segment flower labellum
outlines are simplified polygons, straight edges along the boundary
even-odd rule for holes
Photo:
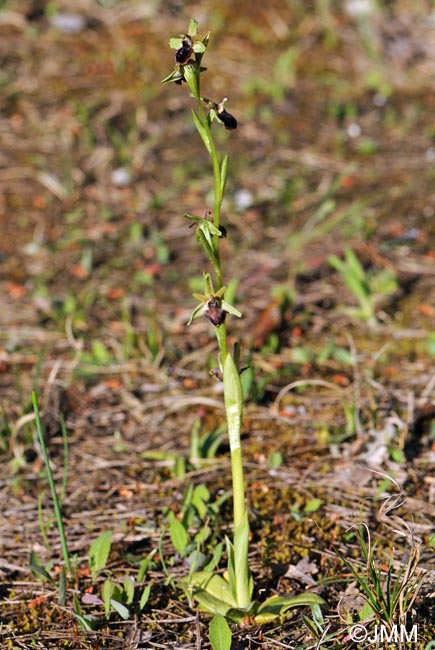
[[[189,60],[194,53],[192,39],[188,36],[186,34],[182,41],[182,46],[176,51],[175,55],[175,59],[177,63],[181,65],[185,65]]]
[[[219,300],[212,296],[207,304],[207,308],[204,314],[207,319],[215,326],[218,327],[224,323],[226,316],[227,312],[221,308]]]
[[[235,130],[237,127],[237,121],[235,117],[224,109],[223,108],[220,110],[218,110],[217,114],[218,118],[222,121],[224,125],[227,130]]]
[[[216,108],[216,112],[218,119],[222,121],[224,125],[227,130],[235,130],[237,127],[237,121],[235,117],[231,114],[224,108],[224,104],[228,99],[226,96],[222,101],[218,103]]]

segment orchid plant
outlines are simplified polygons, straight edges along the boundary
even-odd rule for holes
[[[225,407],[231,456],[233,499],[233,540],[226,538],[228,569],[223,575],[210,571],[191,572],[182,582],[184,589],[202,608],[236,622],[248,619],[258,623],[274,619],[291,607],[301,605],[318,606],[325,601],[315,594],[304,594],[294,597],[274,595],[262,603],[252,600],[254,584],[248,560],[250,530],[246,506],[241,441],[243,398],[239,361],[240,352],[238,344],[230,351],[227,337],[226,318],[228,314],[240,318],[243,314],[225,299],[227,287],[224,283],[220,249],[221,238],[227,235],[221,220],[221,212],[227,177],[228,155],[219,156],[212,131],[214,125],[219,124],[232,132],[236,130],[238,125],[236,118],[225,109],[226,97],[217,101],[204,97],[201,90],[201,75],[207,70],[201,64],[209,43],[210,31],[201,37],[198,33],[198,22],[192,19],[186,34],[170,39],[169,44],[175,51],[175,65],[173,70],[161,83],[187,84],[195,104],[192,114],[194,124],[210,158],[213,172],[214,203],[212,212],[207,212],[204,217],[185,213],[184,217],[196,225],[196,237],[211,265],[214,274],[204,271],[204,294],[193,294],[198,304],[193,310],[188,324],[199,317],[206,317],[214,328],[219,350],[219,374],[223,379]]]

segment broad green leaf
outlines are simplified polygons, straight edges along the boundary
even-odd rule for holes
[[[194,490],[191,501],[192,505],[196,510],[200,519],[204,521],[207,511],[207,505],[210,499],[210,493],[205,485],[197,485]]]
[[[151,585],[147,585],[143,590],[139,603],[139,607],[140,611],[142,611],[146,605],[149,599],[151,589]]]
[[[33,549],[30,554],[29,563],[29,567],[34,576],[41,578],[48,581],[54,585],[54,580],[43,565],[40,559]]]
[[[194,539],[195,543],[199,545],[199,546],[205,543],[208,538],[210,537],[212,530],[209,526],[206,525],[205,524],[195,536]],[[202,566],[204,566],[205,562],[206,556],[204,556],[204,561],[202,562]],[[202,554],[200,553],[200,555],[204,555]]]
[[[110,602],[111,607],[120,615],[123,620],[128,620],[130,616],[130,613],[128,608],[124,605],[118,601],[112,598]]]
[[[221,560],[223,548],[223,544],[219,542],[214,548],[212,557],[208,564],[205,567],[205,571],[210,572],[214,571],[219,564],[220,560]]]
[[[140,565],[137,576],[137,582],[141,582],[146,574],[151,563],[153,558],[157,551],[157,549],[153,549],[148,555],[148,556],[143,559]]]
[[[103,342],[99,339],[95,339],[92,343],[92,353],[94,357],[96,362],[100,364],[104,364],[110,362],[111,356]]]
[[[220,614],[223,616],[227,616],[230,611],[236,607],[229,604],[225,601],[218,598],[212,594],[205,590],[201,589],[194,590],[194,597],[197,602],[202,609],[209,612],[213,614]]]
[[[101,593],[104,604],[106,619],[110,613],[110,602],[114,588],[114,584],[110,579],[106,579],[102,586]]]
[[[194,487],[192,483],[189,483],[184,494],[182,504],[182,511],[185,515],[186,510],[188,509],[191,503],[194,490]],[[182,522],[185,529],[186,528],[187,528],[189,524],[188,525],[188,520],[183,516]]]
[[[280,596],[276,595],[269,598],[259,606],[255,619],[255,623],[262,624],[272,621],[282,615],[291,608],[302,606],[325,605],[325,601],[319,596],[317,594],[309,593],[305,593],[295,596]]]
[[[351,292],[361,301],[369,298],[370,294],[369,290],[365,282],[364,282],[359,278],[352,274],[346,272],[343,277],[346,284]]]
[[[205,433],[201,438],[199,442],[199,446],[201,458],[211,459],[215,457],[218,449],[221,443],[224,436],[224,433],[218,429]]]
[[[128,604],[132,604],[134,597],[134,581],[131,576],[127,575],[123,577],[123,585],[126,596],[126,603]]]
[[[74,613],[80,615],[82,610],[81,611],[81,607],[79,599],[77,593],[73,593],[73,607]]]
[[[318,498],[314,498],[309,500],[306,504],[304,508],[304,512],[307,513],[312,513],[317,511],[323,505],[323,501]]]
[[[81,612],[81,608],[79,598],[75,592],[73,595],[73,613],[79,622],[83,630],[88,631],[93,631],[97,628],[100,623],[99,619],[96,617],[91,615],[83,616]]]
[[[189,567],[189,570],[193,572],[198,571],[203,569],[206,562],[207,556],[198,549],[201,543],[200,539],[199,541],[200,534],[199,532],[196,536],[194,540],[198,547],[192,551],[189,555],[187,555],[184,561],[185,565]]]
[[[58,599],[58,603],[61,607],[65,605],[66,595],[66,574],[65,569],[66,568],[62,567],[61,572],[59,578]]]
[[[209,637],[213,650],[231,650],[232,634],[226,619],[220,614],[216,614],[210,623],[209,628]]]
[[[237,603],[232,596],[229,584],[220,574],[213,574],[203,571],[193,573],[189,581],[181,581],[193,589],[194,596],[201,591],[207,592],[211,597],[224,603],[229,607],[237,607]]]
[[[192,595],[202,609],[214,614],[219,614],[235,622],[239,622],[252,613],[257,604],[254,605],[248,609],[237,607],[236,603],[231,593],[229,584],[223,577],[218,574],[211,574],[208,572],[202,571],[193,574],[190,579],[183,579],[179,584],[185,589],[186,593]]]
[[[353,275],[362,281],[365,281],[366,275],[363,267],[358,258],[352,249],[347,249],[345,252],[345,258],[349,268]]]
[[[179,520],[174,517],[171,522],[170,527],[170,535],[172,543],[178,553],[182,556],[185,554],[189,539],[187,532],[183,525]]]
[[[268,462],[270,468],[277,468],[281,466],[283,462],[283,456],[281,452],[279,451],[273,451],[269,457]]]
[[[342,273],[345,273],[346,269],[346,267],[344,263],[339,257],[335,255],[332,255],[328,257],[328,263],[336,270]]]
[[[90,546],[89,555],[88,559],[92,577],[95,579],[97,575],[106,565],[110,553],[112,536],[112,531],[106,531],[99,536]]]

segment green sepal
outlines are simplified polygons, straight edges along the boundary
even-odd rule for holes
[[[206,218],[197,217],[189,214],[185,214],[184,217],[197,223],[196,236],[197,241],[202,245],[210,261],[215,268],[219,266],[219,261],[214,248],[213,240],[213,236],[222,236],[221,232],[211,221]]]
[[[177,50],[181,48],[183,43],[183,37],[174,37],[169,39],[169,44],[170,48],[175,49]]]
[[[218,292],[215,293],[213,284],[212,279],[210,273],[204,271],[203,276],[204,284],[204,288],[205,294],[210,296],[211,295],[215,296],[219,298],[224,294],[226,287],[221,287]]]
[[[178,70],[173,70],[168,76],[164,78],[161,82],[163,84],[180,81],[182,81],[184,78],[183,74],[177,69]]]
[[[204,229],[208,229],[206,230],[212,235],[222,236],[221,231],[216,227],[214,225],[210,220],[205,217],[200,217],[192,215],[186,213],[183,216],[188,219],[194,221],[199,227],[204,226],[203,230]]]
[[[222,300],[221,304],[221,308],[225,310],[226,312],[231,314],[236,317],[241,318],[242,317],[242,313],[233,306],[224,300]]]
[[[195,307],[191,313],[188,321],[187,322],[187,326],[190,326],[194,320],[200,317],[202,317],[207,309],[207,303],[203,302],[200,303],[200,304]],[[200,294],[194,294],[194,298],[195,297]]]
[[[197,35],[198,27],[198,21],[194,20],[196,19],[191,18],[189,23],[188,34],[189,36],[193,38],[194,37]]]
[[[222,286],[219,290],[215,291],[213,285],[211,277],[209,273],[203,273],[204,285],[204,294],[193,293],[193,297],[201,303],[196,306],[192,312],[187,324],[189,325],[197,318],[204,315],[211,297],[214,297],[221,300],[221,308],[227,312],[237,317],[242,317],[242,314],[233,306],[223,299],[224,294],[227,288],[226,286]],[[213,261],[211,257],[209,258]]]

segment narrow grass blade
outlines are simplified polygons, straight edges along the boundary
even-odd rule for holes
[[[60,538],[63,556],[66,569],[69,575],[72,573],[69,553],[68,551],[65,533],[60,505],[56,490],[47,450],[45,443],[37,396],[35,390],[32,393],[32,403],[34,412],[37,431],[48,479],[53,501],[57,526]]]

